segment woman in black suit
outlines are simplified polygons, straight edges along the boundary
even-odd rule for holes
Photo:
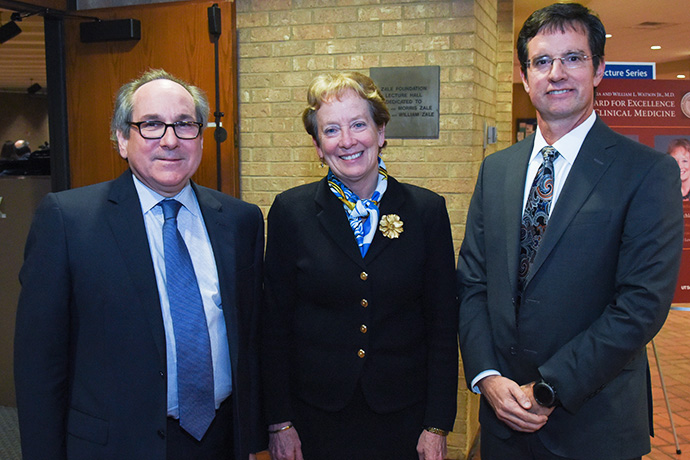
[[[455,419],[458,369],[454,257],[450,225],[444,199],[431,191],[398,182],[389,175],[379,154],[385,145],[385,128],[390,116],[383,97],[371,78],[355,72],[320,75],[310,84],[303,122],[314,143],[319,159],[329,167],[328,175],[318,182],[297,187],[277,195],[269,213],[265,273],[266,296],[263,359],[266,406],[269,424],[270,450],[274,460],[407,459],[442,460],[446,450],[446,437]]]

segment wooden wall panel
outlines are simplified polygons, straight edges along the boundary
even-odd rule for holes
[[[66,20],[67,85],[70,161],[72,186],[76,187],[116,178],[127,166],[117,153],[109,137],[109,127],[115,93],[121,85],[138,76],[149,68],[161,68],[202,88],[208,96],[211,108],[210,121],[214,121],[213,113],[215,109],[214,48],[208,33],[207,8],[217,2],[221,8],[222,28],[219,45],[221,111],[225,113],[222,122],[228,133],[228,139],[221,144],[222,191],[239,196],[239,164],[233,126],[236,122],[237,108],[235,6],[232,1],[191,1],[134,6],[87,11],[88,15],[106,19],[133,18],[141,21],[141,40],[98,43],[81,43],[79,37],[79,21]],[[194,178],[200,184],[217,189],[216,146],[212,127],[204,132],[204,153],[202,162]]]

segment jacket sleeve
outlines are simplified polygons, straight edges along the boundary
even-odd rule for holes
[[[55,195],[49,194],[39,206],[30,230],[25,250],[25,261],[20,272],[21,292],[17,311],[14,356],[16,394],[23,456],[24,460],[57,460],[66,458],[66,417],[67,411],[70,362],[70,274],[67,253],[67,244],[62,215]]]
[[[485,162],[481,167],[468,211],[465,234],[459,254],[457,275],[460,304],[459,325],[459,343],[467,386],[470,387],[472,381],[479,373],[491,369],[500,370],[500,366],[494,351],[495,347],[488,307],[486,245],[485,240],[483,176],[485,172]]]
[[[290,221],[286,206],[284,206],[279,195],[275,200],[268,214],[268,233],[264,269],[264,286],[265,292],[262,313],[263,330],[262,349],[262,371],[265,405],[268,424],[279,423],[293,419],[290,382],[290,353],[292,341],[291,327],[296,295],[296,281],[295,256],[289,235],[295,235],[294,223]]]
[[[626,207],[626,214],[622,224],[615,276],[615,296],[596,321],[562,347],[539,368],[540,375],[557,389],[559,398],[566,409],[574,413],[589,399],[615,378],[623,368],[643,352],[645,346],[658,332],[666,319],[672,299],[679,270],[683,238],[683,216],[678,167],[670,156],[659,155],[657,160],[646,170],[640,172],[641,178]]]
[[[252,298],[256,300],[252,306],[252,313],[249,355],[251,378],[251,385],[250,389],[252,401],[251,408],[251,420],[253,431],[251,452],[258,452],[264,450],[268,445],[266,428],[262,404],[262,391],[260,361],[260,351],[262,330],[261,313],[263,290],[264,233],[264,223],[262,213],[257,209],[256,224],[256,231],[254,245],[254,263],[255,271],[252,277],[254,294]]]
[[[424,425],[452,431],[457,407],[458,353],[457,334],[458,308],[454,264],[454,253],[450,223],[444,200],[439,196],[429,211],[427,220],[430,224],[425,235],[428,250],[426,255],[424,293],[424,304],[428,353],[427,403]]]

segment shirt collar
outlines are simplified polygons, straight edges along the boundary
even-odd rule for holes
[[[161,201],[169,198],[161,195],[148,187],[133,174],[132,175],[133,181],[138,194],[143,213],[145,214],[154,208]],[[183,206],[193,214],[197,215],[198,206],[195,197],[193,190],[189,182],[178,194],[171,198],[181,202]]]
[[[568,163],[573,164],[587,135],[594,124],[596,120],[596,113],[593,111],[587,119],[582,123],[562,137],[552,145],[559,153],[559,158],[563,157]],[[539,127],[537,127],[533,149],[530,158],[530,163],[537,158],[541,149],[549,144],[544,139]]]

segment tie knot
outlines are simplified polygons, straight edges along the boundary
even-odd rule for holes
[[[182,205],[179,201],[171,199],[167,199],[159,202],[159,205],[162,207],[165,220],[176,219],[179,211]]]
[[[559,153],[554,147],[550,146],[544,146],[540,151],[541,154],[545,163],[548,162],[552,163],[559,154]]]

